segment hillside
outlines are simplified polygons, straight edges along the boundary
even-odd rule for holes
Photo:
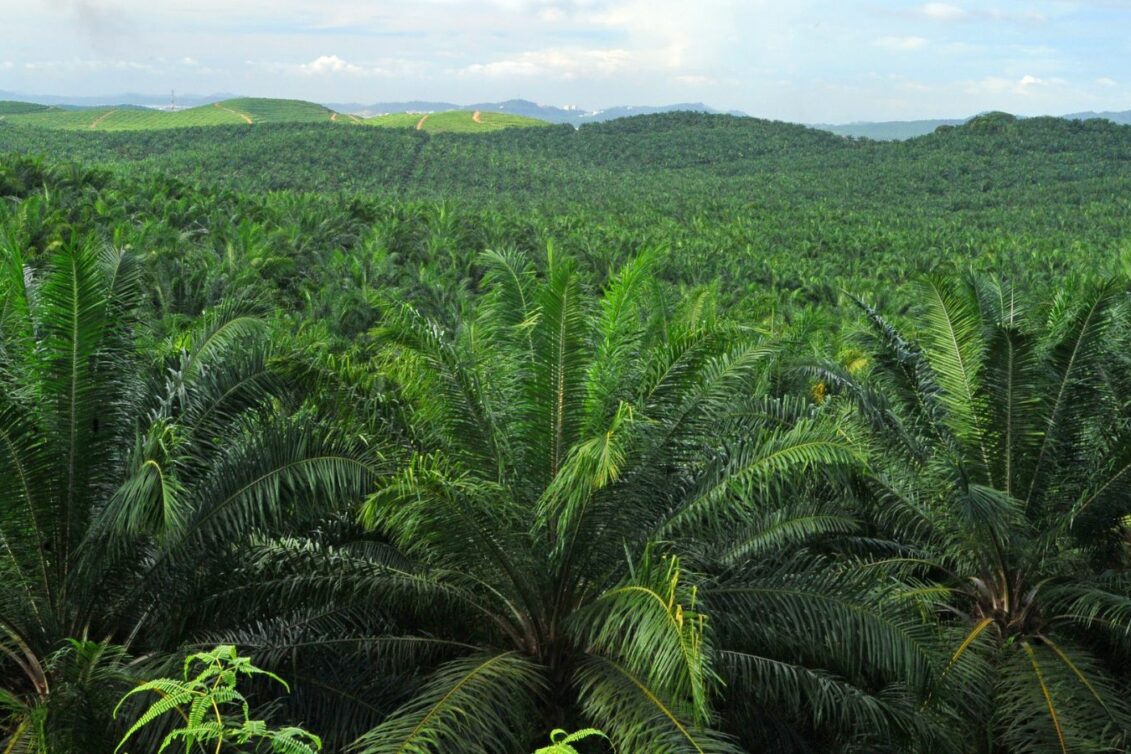
[[[0,102],[0,116],[19,115],[45,111],[51,109],[48,106],[18,101],[13,101],[5,100]]]
[[[482,133],[511,128],[524,128],[550,125],[544,121],[533,118],[503,113],[459,110],[445,112],[429,113],[393,113],[365,119],[365,124],[388,128],[409,128],[434,133]]]
[[[672,252],[665,264],[691,279],[735,278],[773,290],[804,290],[806,280],[821,278],[831,287],[803,295],[835,299],[837,287],[894,296],[891,285],[943,264],[969,264],[984,269],[1011,270],[1038,281],[1076,269],[1112,269],[1120,264],[1131,198],[1131,128],[1100,120],[1018,119],[995,113],[912,140],[891,142],[849,140],[817,129],[750,118],[678,113],[635,117],[580,127],[515,128],[480,134],[418,131],[407,116],[394,128],[341,128],[329,123],[287,123],[121,132],[49,130],[0,122],[0,151],[71,158],[140,176],[169,175],[216,190],[348,193],[371,199],[456,202],[475,218],[501,212],[527,230],[523,244],[559,225],[585,227],[585,253],[613,259],[656,244]],[[472,245],[492,247],[487,235]]]
[[[814,128],[825,130],[839,135],[877,140],[903,140],[928,135],[943,126],[956,126],[968,122],[970,118],[963,119],[944,119],[872,122],[858,122],[846,124],[813,124]],[[1095,112],[1090,111],[1069,114],[1055,117],[1064,120],[1081,120],[1104,119],[1122,125],[1131,125],[1131,111],[1111,112]],[[1055,116],[1038,116],[1043,119]]]
[[[341,124],[415,128],[419,123],[423,131],[475,133],[494,131],[509,128],[547,125],[544,121],[505,113],[469,111],[455,111],[430,114],[399,113],[366,119],[354,115],[339,113],[319,104],[298,100],[251,98],[235,98],[176,111],[159,110],[129,105],[84,108],[38,105],[31,103],[8,101],[0,102],[0,117],[16,124],[49,129],[110,132],[117,131],[140,131],[226,125],[295,124],[335,122]]]
[[[28,103],[7,102],[0,111],[12,123],[49,129],[115,131],[138,131],[234,124],[330,122],[336,114],[321,105],[295,100],[238,98],[171,112],[127,105],[89,108],[69,108],[40,106]]]
[[[562,107],[540,104],[524,99],[512,99],[499,102],[485,102],[462,105],[449,102],[420,101],[361,103],[337,103],[328,105],[339,111],[369,116],[403,113],[438,113],[456,110],[521,116],[555,124],[568,124],[577,126],[639,115],[678,112],[693,112],[720,114],[718,110],[701,103],[680,103],[656,106],[639,106],[621,105],[598,109],[575,106]],[[740,115],[744,113],[730,113]]]

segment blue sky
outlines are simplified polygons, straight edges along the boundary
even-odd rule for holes
[[[923,2],[888,0],[429,0],[2,0],[4,24],[0,25],[0,90],[72,96],[128,92],[219,92],[362,103],[408,99],[444,100],[465,103],[521,97],[548,104],[594,107],[698,101],[763,117],[808,122],[956,117],[993,109],[1029,114],[1131,109],[1131,0],[1010,0]]]

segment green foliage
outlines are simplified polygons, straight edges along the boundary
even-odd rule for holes
[[[160,744],[159,753],[177,742],[183,742],[187,754],[198,746],[203,752],[212,748],[218,753],[227,745],[239,748],[250,745],[257,751],[263,743],[279,754],[314,754],[322,749],[321,739],[294,726],[271,730],[264,721],[251,719],[247,700],[237,688],[240,677],[264,676],[281,684],[289,691],[287,684],[277,676],[254,666],[248,658],[239,656],[234,646],[220,646],[211,651],[193,654],[185,659],[182,680],[164,678],[143,682],[123,697],[115,711],[115,717],[124,704],[136,694],[153,693],[160,697],[127,730],[116,750],[121,750],[135,733],[171,713],[178,714],[184,723],[169,732]],[[198,664],[204,666],[190,678],[193,666]]]
[[[870,501],[877,521],[907,549],[908,596],[936,615],[951,653],[938,694],[958,693],[955,702],[971,725],[969,742],[992,741],[1007,751],[1099,751],[1126,747],[1131,715],[1118,669],[1100,657],[1123,657],[1130,625],[1124,573],[1127,450],[1131,445],[1126,412],[1126,284],[1120,279],[1064,291],[1042,311],[1027,311],[1008,288],[981,279],[931,280],[924,287],[920,338],[912,342],[870,311],[877,359],[873,377],[884,389],[871,391],[842,374],[835,379],[874,416],[875,451]]]
[[[550,125],[538,119],[505,113],[460,110],[435,113],[394,113],[372,117],[364,121],[366,124],[384,128],[410,128],[431,133],[485,133],[510,128],[526,128]]]
[[[288,377],[286,360],[268,344],[265,329],[244,306],[221,305],[167,339],[143,335],[140,263],[133,254],[82,242],[48,244],[46,259],[25,259],[18,247],[4,246],[0,269],[0,471],[11,483],[0,486],[0,618],[0,687],[20,729],[40,727],[55,750],[108,751],[110,718],[93,723],[91,715],[115,689],[90,683],[84,672],[69,680],[73,663],[58,651],[72,637],[98,636],[127,650],[159,657],[211,621],[204,603],[240,560],[237,542],[331,514],[329,502],[360,495],[372,473],[353,440],[320,424],[302,405],[299,381]],[[85,641],[74,646],[75,662],[101,656],[101,667],[114,656]],[[69,688],[86,688],[87,702],[76,704]]]
[[[109,752],[128,730],[109,713],[138,679],[173,676],[186,651],[232,644],[294,685],[282,700],[268,674],[240,675],[240,694],[257,716],[320,730],[330,751],[527,752],[545,742],[544,730],[602,729],[619,752],[953,752],[1125,750],[1131,682],[1131,487],[1131,308],[1125,272],[1128,130],[1108,124],[990,116],[902,144],[874,144],[751,119],[673,113],[590,126],[456,134],[261,121],[287,118],[293,103],[243,102],[228,127],[111,133],[38,129],[0,121],[0,148],[82,157],[105,168],[7,155],[0,160],[0,486],[0,750]],[[173,712],[132,732],[131,747],[155,752],[179,717]]]
[[[579,754],[576,748],[571,745],[590,738],[607,738],[601,731],[593,728],[588,728],[569,733],[562,729],[554,729],[550,735],[551,745],[537,749],[533,754]]]
[[[0,107],[0,113],[8,117],[11,122],[37,128],[98,131],[145,131],[161,129],[266,123],[304,123],[337,121],[339,116],[323,106],[296,100],[239,98],[175,111],[168,111],[132,106],[60,109],[31,106],[15,107],[24,103],[9,103],[7,108]],[[357,122],[341,115],[342,123]]]

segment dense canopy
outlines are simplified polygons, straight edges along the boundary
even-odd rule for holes
[[[569,739],[579,752],[1119,752],[1131,747],[1131,284],[1126,275],[1130,129],[1101,121],[1017,120],[997,113],[905,143],[860,142],[790,125],[722,116],[668,113],[588,126],[463,135],[311,124],[110,133],[54,132],[0,122],[0,432],[0,753],[77,752],[152,751],[181,723],[217,737],[219,751],[476,752],[530,753],[559,729],[603,731]],[[137,688],[250,705],[218,727],[138,694]]]

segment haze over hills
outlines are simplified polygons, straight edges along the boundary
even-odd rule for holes
[[[1069,119],[1086,120],[1096,118],[1106,119],[1122,125],[1131,125],[1131,110],[1126,111],[1114,112],[1111,111],[1099,112],[1092,111],[1070,114],[1062,117]]]
[[[92,107],[48,105],[0,99],[0,122],[40,129],[94,131],[145,131],[231,125],[322,123],[414,129],[418,131],[480,133],[516,127],[550,127],[548,121],[491,110],[457,110],[421,113],[403,112],[365,118],[333,110],[323,105],[301,100],[258,98],[236,98],[193,107],[178,108],[174,111],[135,105],[116,105]]]
[[[969,119],[931,119],[929,120],[872,122],[865,122],[845,124],[813,124],[814,128],[828,131],[842,136],[873,139],[885,141],[892,140],[902,140],[930,134],[943,125],[956,126],[965,123]]]
[[[568,106],[543,105],[526,99],[512,99],[507,101],[464,104],[439,101],[419,100],[365,104],[356,102],[321,102],[317,103],[337,112],[365,117],[405,112],[432,113],[458,110],[492,112],[538,119],[557,124],[566,123],[577,125],[587,122],[598,122],[628,116],[680,111],[689,111],[717,114],[724,112],[700,102],[686,102],[661,105],[620,105],[602,109]],[[219,93],[207,95],[191,94],[149,94],[125,93],[96,96],[81,96],[75,97],[30,94],[0,90],[0,100],[16,101],[61,107],[137,106],[159,108],[167,108],[174,99],[178,108],[193,107],[247,97],[230,93]],[[727,111],[733,115],[747,115],[739,111]]]
[[[366,105],[355,103],[327,103],[329,107],[339,111],[365,116],[402,112],[433,112],[457,110],[465,110],[503,113],[534,118],[557,124],[566,123],[576,125],[588,122],[601,122],[627,116],[686,111],[719,114],[723,112],[701,102],[648,106],[621,105],[603,109],[589,109],[573,106],[542,105],[526,99],[513,99],[500,102],[486,102],[463,105],[446,102],[416,101],[398,102],[383,102]],[[747,114],[737,111],[731,111],[727,114],[742,116]]]
[[[904,121],[860,122],[845,124],[811,124],[816,128],[832,132],[843,136],[881,140],[902,140],[926,135],[932,133],[941,126],[957,126],[969,122],[974,116],[961,119],[935,119]],[[1121,125],[1131,124],[1131,110],[1118,112],[1109,111],[1103,112],[1081,112],[1058,116],[1053,116],[1069,120],[1105,119]]]
[[[66,108],[71,107],[135,106],[155,108],[167,108],[174,99],[178,108],[192,107],[240,98],[242,95],[230,93],[216,93],[207,95],[193,94],[182,94],[170,92],[161,94],[124,93],[105,95],[78,96],[40,95],[12,91],[0,90],[0,100],[15,101]]]

